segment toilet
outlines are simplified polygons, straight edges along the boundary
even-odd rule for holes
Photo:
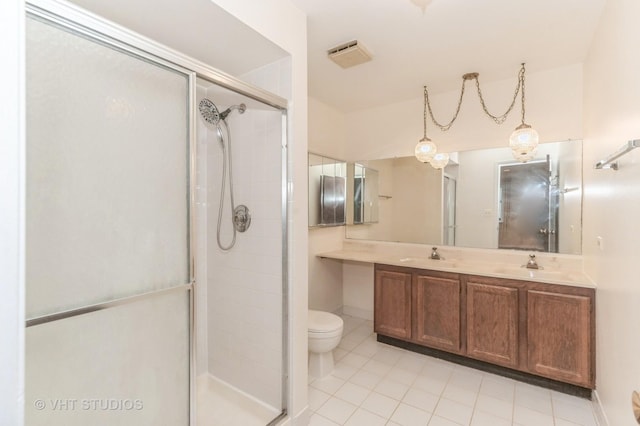
[[[321,378],[331,373],[333,369],[334,365],[333,355],[332,351],[337,347],[341,339],[343,330],[344,323],[342,319],[338,316],[328,312],[309,310],[308,315],[308,340],[309,362],[309,374],[314,377]]]

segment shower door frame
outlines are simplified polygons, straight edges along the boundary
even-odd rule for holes
[[[195,295],[197,288],[195,273],[195,243],[196,143],[196,79],[200,78],[274,108],[281,112],[281,152],[282,266],[282,392],[281,413],[267,425],[275,425],[288,415],[289,389],[289,329],[288,218],[288,181],[289,177],[288,154],[288,103],[286,99],[240,80],[179,52],[162,45],[74,5],[53,0],[26,0],[24,13],[70,30],[91,40],[155,64],[171,69],[188,77],[188,109],[189,171],[188,175],[189,211],[189,282],[175,287],[117,299],[33,318],[26,319],[25,328],[110,308],[180,290],[189,292],[189,406],[189,425],[196,425],[196,386]]]

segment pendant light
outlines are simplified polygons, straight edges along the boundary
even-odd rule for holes
[[[525,79],[524,75],[525,69],[523,63],[520,74],[521,98],[521,123],[510,136],[509,143],[515,158],[522,162],[525,162],[532,158],[539,142],[539,136],[536,130],[529,125],[525,123]]]
[[[425,85],[424,87],[424,102],[423,125],[423,137],[418,143],[415,147],[414,154],[416,158],[420,161],[424,163],[430,162],[434,157],[436,155],[437,149],[436,145],[427,137],[426,127],[427,119],[427,90]]]
[[[436,153],[434,157],[431,159],[430,163],[433,168],[437,169],[441,169],[445,167],[448,163],[449,161],[449,154],[445,153]]]
[[[530,125],[525,123],[525,63],[522,63],[518,75],[517,84],[511,101],[505,112],[500,115],[495,115],[490,112],[486,104],[480,87],[479,76],[478,72],[467,73],[462,76],[462,84],[458,103],[453,116],[448,123],[443,124],[436,120],[433,113],[426,84],[424,88],[424,132],[423,137],[415,147],[414,153],[416,158],[422,162],[429,162],[434,168],[439,169],[445,167],[449,160],[449,154],[438,153],[436,145],[427,137],[426,130],[427,112],[435,125],[442,131],[448,131],[458,117],[465,92],[465,83],[470,80],[474,80],[481,106],[486,115],[499,125],[504,123],[516,104],[518,94],[521,94],[521,123],[510,136],[509,142],[514,158],[522,162],[526,162],[534,158],[539,141],[539,135]]]

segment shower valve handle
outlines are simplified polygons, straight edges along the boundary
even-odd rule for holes
[[[233,222],[235,229],[239,232],[245,232],[249,228],[251,221],[251,216],[248,207],[244,205],[238,205],[234,210],[233,218]]]

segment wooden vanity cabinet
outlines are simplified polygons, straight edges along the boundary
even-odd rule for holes
[[[457,274],[444,273],[432,271],[423,271],[385,265],[376,265],[374,291],[374,329],[376,333],[455,353],[461,353],[461,283]]]
[[[548,286],[541,286],[527,291],[528,369],[530,373],[581,386],[591,388],[595,386],[594,323],[594,297],[592,289],[571,288],[561,293]]]
[[[379,334],[423,346],[449,352],[507,368],[590,389],[595,387],[595,289],[432,271],[383,265],[375,265],[374,331]]]
[[[374,296],[374,331],[380,334],[405,340],[411,339],[411,326],[412,322],[411,317],[412,273],[403,270],[399,268],[387,267],[383,268],[376,268],[375,273]]]
[[[475,277],[469,277],[466,284],[467,295],[466,320],[467,355],[480,360],[512,368],[518,368],[520,363],[519,350],[520,335],[519,324],[519,287],[500,284],[498,280],[479,279]]]
[[[413,314],[412,341],[419,344],[456,353],[461,353],[461,283],[457,274],[439,274],[434,272],[433,274],[414,273],[412,290]]]

